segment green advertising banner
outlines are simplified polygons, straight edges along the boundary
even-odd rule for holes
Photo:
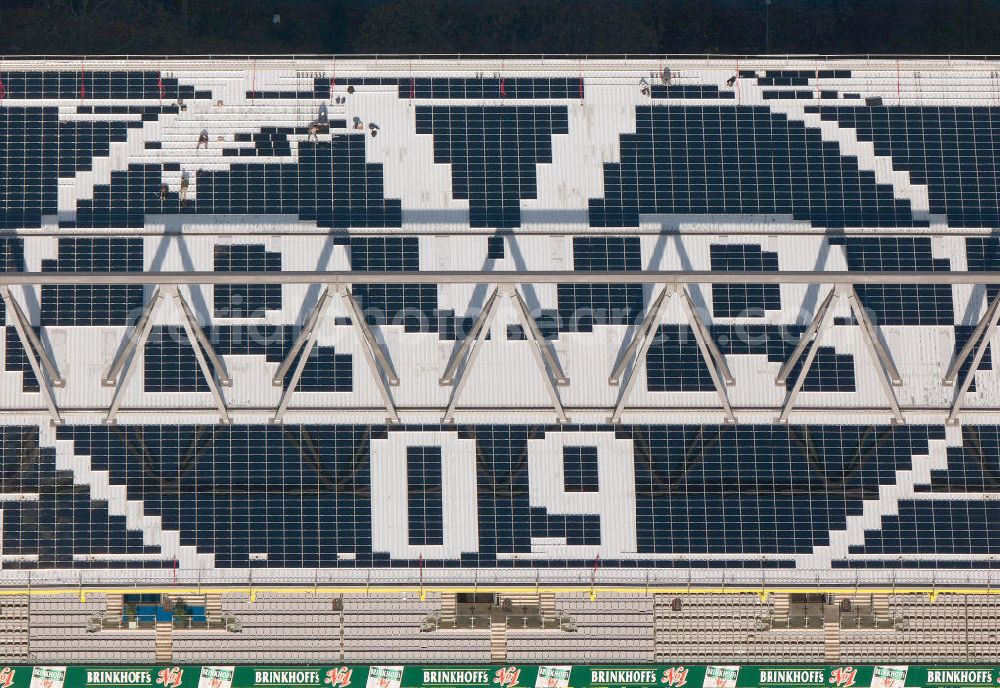
[[[0,688],[457,688],[741,688],[755,686],[770,688],[798,687],[813,688],[981,688],[1000,685],[1000,667],[978,666],[908,666],[904,665],[828,666],[650,665],[621,666],[519,665],[503,666],[406,666],[402,665],[294,666],[180,666],[165,667],[119,666],[5,666],[0,669]]]

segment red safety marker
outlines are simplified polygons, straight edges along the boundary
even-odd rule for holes
[[[500,94],[502,98],[506,98],[505,82],[505,78],[501,78],[500,85]]]
[[[164,98],[165,94],[165,88],[161,76],[158,76],[158,82],[157,82],[160,101]]]
[[[80,98],[85,100],[86,96],[85,75],[85,69],[83,65],[81,65],[80,82]]]
[[[6,89],[1,76],[0,79],[0,102],[4,101],[3,100],[6,96]]]

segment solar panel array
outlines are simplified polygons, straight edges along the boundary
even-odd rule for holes
[[[999,291],[976,284],[856,284],[853,289],[903,378],[890,386],[908,417],[894,424],[865,334],[845,302],[837,304],[814,346],[775,384],[831,287],[780,283],[782,271],[986,273],[1000,270],[1000,196],[996,187],[997,107],[983,91],[995,78],[971,66],[969,80],[919,92],[928,68],[793,66],[774,69],[683,63],[612,71],[580,66],[409,69],[285,65],[261,70],[187,63],[175,72],[99,64],[72,71],[39,63],[0,72],[0,256],[3,271],[277,273],[317,270],[404,273],[403,281],[351,285],[360,315],[335,294],[306,354],[295,346],[325,285],[243,283],[183,286],[179,292],[197,322],[190,336],[179,301],[168,294],[139,350],[126,365],[137,374],[123,393],[117,424],[101,422],[117,390],[101,383],[154,294],[154,285],[64,284],[11,288],[40,344],[24,343],[6,307],[0,440],[3,568],[20,569],[540,568],[676,569],[797,571],[992,568],[1000,539],[991,535],[1000,443],[991,341],[986,340],[956,429],[943,422],[956,393],[940,381]],[[490,302],[493,284],[424,283],[409,277],[430,270],[600,273],[663,270],[776,274],[775,283],[690,284],[666,301],[640,358],[622,368],[637,379],[627,392],[607,381],[661,288],[607,277],[517,287],[544,340],[538,343],[513,304],[501,299],[479,351],[456,370],[468,382],[453,420],[442,416],[455,391],[443,371]],[[552,386],[571,419],[558,424],[532,351],[557,357],[569,380]],[[735,379],[714,380],[712,353],[699,345],[688,302]],[[61,388],[30,365],[37,345],[67,380]],[[777,422],[778,412],[808,364],[791,421]],[[54,430],[41,406],[48,390],[65,417]],[[284,392],[295,391],[283,422],[272,420]],[[731,400],[737,422],[723,422],[719,395]],[[402,422],[386,423],[385,394],[395,402]],[[212,391],[227,403],[229,422],[220,422]],[[623,418],[608,420],[620,394],[626,394]],[[373,352],[385,353],[395,371],[388,375]],[[957,370],[960,384],[974,365],[971,356]]]

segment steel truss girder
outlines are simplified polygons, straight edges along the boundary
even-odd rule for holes
[[[388,422],[398,423],[399,419],[395,404],[389,386],[398,384],[398,378],[387,355],[383,350],[370,329],[362,311],[351,291],[350,287],[343,285],[336,285],[336,289],[350,314],[351,322],[366,361],[386,410]]]
[[[319,299],[307,318],[306,322],[285,358],[279,367],[272,381],[276,385],[284,385],[279,403],[272,418],[272,422],[279,423],[283,420],[284,415],[293,394],[300,380],[305,367],[315,345],[320,324],[331,301],[330,289],[328,286],[322,293]],[[298,361],[286,386],[285,377],[298,355]]]
[[[777,421],[786,423],[819,349],[833,314],[834,308],[841,298],[846,297],[851,312],[861,328],[862,338],[876,371],[876,376],[890,406],[894,422],[903,423],[904,419],[892,385],[901,384],[902,380],[889,353],[881,343],[873,326],[852,285],[848,284],[835,284],[822,302],[810,326],[806,329],[792,354],[779,371],[775,383],[782,387],[805,350],[804,360],[792,388],[788,393]]]
[[[946,386],[948,377],[952,376],[952,382],[974,346],[975,350],[971,363],[958,389],[946,422],[951,423],[957,423],[959,414],[963,405],[965,396],[973,380],[1000,319],[1000,292],[993,299],[974,331],[946,375],[945,382]]]
[[[32,328],[27,317],[11,293],[9,286],[0,286],[0,295],[11,318],[26,357],[37,381],[45,404],[54,425],[62,424],[62,418],[57,407],[51,387],[62,387],[65,383],[44,348],[39,338]]]
[[[227,424],[232,422],[220,386],[230,386],[231,381],[222,361],[203,332],[186,300],[174,284],[157,288],[123,348],[119,352],[104,376],[103,383],[114,382],[113,375],[119,374],[114,395],[104,422],[114,425],[135,366],[136,360],[145,345],[153,326],[153,317],[163,297],[167,296],[176,300],[182,312],[181,324],[218,410],[220,423]],[[214,370],[209,364],[209,358],[214,366]]]
[[[723,410],[725,423],[734,423],[735,419],[724,384],[733,385],[735,381],[724,357],[715,344],[708,330],[699,316],[689,295],[684,287],[678,288],[668,284],[652,302],[640,327],[621,358],[612,371],[609,381],[612,385],[617,384],[624,373],[625,379],[615,407],[609,419],[611,423],[619,423],[635,385],[649,349],[657,334],[662,316],[675,293],[679,292],[684,309],[701,355],[711,377]]]
[[[400,422],[389,386],[398,384],[398,378],[387,354],[379,344],[364,317],[362,310],[348,287],[344,285],[328,285],[307,317],[303,327],[272,380],[273,385],[284,385],[284,390],[271,422],[281,423],[317,340],[319,330],[335,294],[340,296],[348,313],[367,364],[385,407],[388,421],[392,423]],[[294,363],[295,367],[286,386],[285,378]]]
[[[164,292],[157,288],[136,324],[126,345],[120,350],[118,355],[105,375],[105,385],[109,382],[114,383],[113,374],[118,376],[116,388],[109,408],[104,420],[105,424],[115,424],[117,420],[117,415],[130,379],[135,368],[134,361],[143,349],[153,325],[153,317],[164,297]]]
[[[949,367],[942,381],[943,386],[951,386],[955,383],[958,373],[975,346],[983,336],[994,311],[998,308],[998,304],[1000,304],[1000,291],[991,302],[990,302],[984,314],[980,319],[975,328]]]
[[[628,284],[807,284],[853,285],[860,284],[967,284],[1000,285],[1000,271],[969,272],[935,271],[866,272],[848,271],[783,271],[779,272],[737,271],[728,272],[651,270],[639,271],[610,270],[606,271],[446,271],[392,272],[312,271],[248,272],[157,271],[147,272],[0,272],[0,285],[121,285],[268,284],[326,284],[341,285],[370,284],[573,284],[607,283]]]
[[[441,422],[449,423],[453,421],[458,402],[502,300],[509,300],[513,303],[525,336],[529,340],[531,351],[545,382],[545,387],[559,422],[568,421],[557,387],[569,382],[553,353],[549,351],[540,332],[537,327],[515,285],[505,285],[494,287],[476,320],[447,366],[439,382],[443,385],[455,385]]]

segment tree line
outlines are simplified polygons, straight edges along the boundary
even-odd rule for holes
[[[0,0],[0,55],[67,54],[300,54],[395,53],[702,54],[820,53],[833,54],[1000,54],[1000,0],[660,0]]]

